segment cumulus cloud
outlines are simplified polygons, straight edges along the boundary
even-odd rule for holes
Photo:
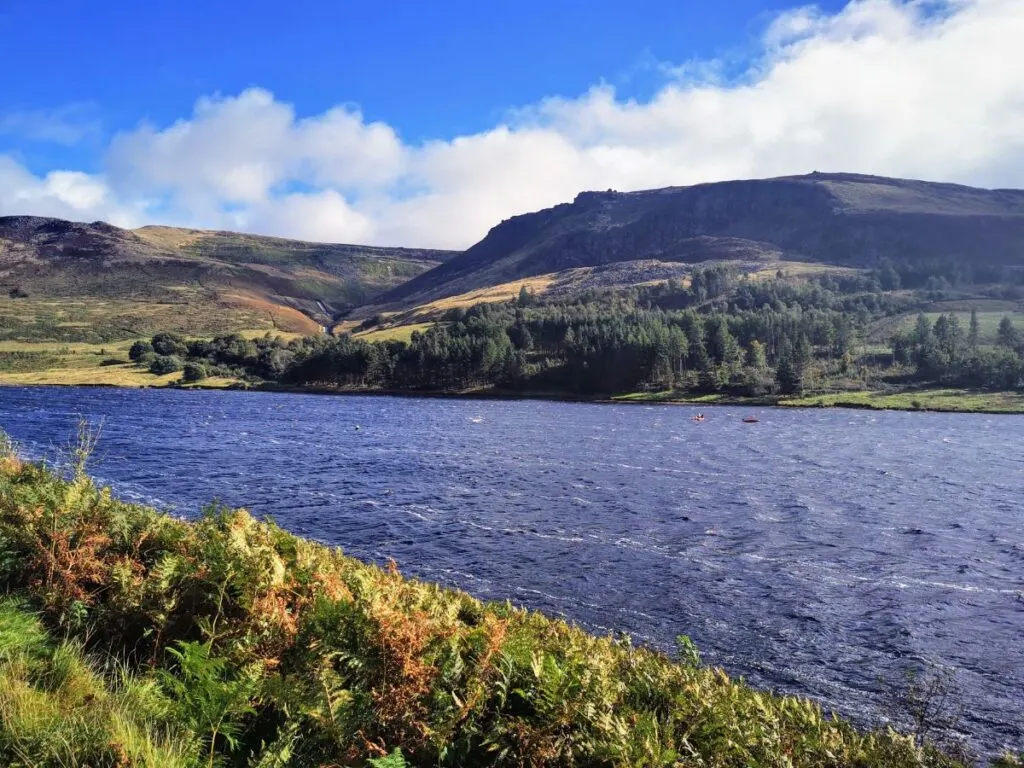
[[[827,170],[899,175],[993,186],[1024,186],[1024,58],[1017,49],[1024,36],[1024,0],[855,0],[833,15],[807,5],[778,15],[765,29],[760,51],[740,78],[723,82],[717,62],[694,62],[669,74],[662,88],[646,102],[624,99],[606,85],[574,98],[556,97],[511,111],[506,123],[476,134],[408,145],[387,124],[367,122],[356,107],[341,105],[318,115],[299,117],[291,106],[262,89],[200,99],[192,115],[166,127],[146,125],[116,137],[109,146],[104,174],[34,177],[8,160],[0,212],[36,206],[34,210],[103,211],[131,220],[144,211],[151,219],[203,226],[234,226],[265,233],[328,240],[461,248],[472,243],[503,218],[568,200],[582,189],[630,189]]]
[[[374,230],[373,223],[368,216],[355,210],[340,193],[332,189],[308,193],[292,193],[275,197],[245,210],[237,215],[233,228],[245,231],[265,231],[279,236],[323,242],[339,242],[366,243],[373,239]]]
[[[13,214],[27,214],[65,218],[75,220],[105,220],[124,227],[138,226],[143,222],[139,205],[115,201],[104,181],[91,175],[75,171],[52,171],[41,178],[30,173],[11,157],[0,154],[0,215]]]
[[[114,138],[107,156],[111,179],[124,193],[154,189],[174,195],[178,204],[199,215],[217,202],[232,204],[259,204],[283,185],[299,181],[336,189],[356,191],[395,180],[401,170],[405,150],[392,128],[379,123],[365,124],[359,112],[336,107],[320,116],[298,120],[291,106],[276,100],[268,91],[254,87],[235,97],[209,97],[200,99],[192,116],[162,130],[149,125]]]

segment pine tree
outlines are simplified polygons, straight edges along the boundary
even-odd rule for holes
[[[750,342],[747,352],[747,365],[751,368],[758,372],[762,372],[768,368],[767,358],[764,345],[756,339]]]
[[[919,313],[916,320],[915,330],[913,335],[915,344],[919,346],[924,346],[932,339],[932,327],[924,313]]]
[[[784,337],[779,347],[776,365],[776,378],[779,389],[783,394],[790,394],[799,393],[802,388],[802,380],[801,373],[794,360],[793,346],[788,337]]]
[[[1010,316],[1004,315],[999,324],[997,332],[997,344],[1008,349],[1015,349],[1019,343],[1019,335]]]

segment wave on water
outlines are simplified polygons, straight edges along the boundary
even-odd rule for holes
[[[954,670],[972,746],[985,753],[1004,748],[1024,709],[1024,538],[1019,518],[1024,479],[1019,458],[1020,419],[976,419],[954,414],[873,413],[869,418],[840,411],[773,410],[769,429],[741,431],[740,410],[718,407],[711,422],[692,429],[686,410],[506,401],[462,403],[415,398],[328,398],[225,392],[113,392],[66,389],[4,389],[0,421],[30,459],[54,456],[73,434],[78,412],[104,419],[102,462],[94,470],[124,498],[192,516],[214,498],[272,517],[285,528],[376,562],[397,561],[404,573],[565,616],[594,632],[627,632],[641,642],[670,651],[680,633],[691,636],[708,659],[767,687],[815,697],[826,707],[866,722],[882,722],[890,704],[878,677],[895,680],[926,660]],[[139,429],[138,413],[144,413],[151,429]],[[154,430],[176,439],[153,441]]]

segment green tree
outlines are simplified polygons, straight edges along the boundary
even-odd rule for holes
[[[523,325],[519,329],[517,346],[522,350],[528,352],[534,348],[534,338],[527,326]]]
[[[668,353],[674,373],[679,374],[683,374],[686,358],[688,354],[689,344],[688,340],[684,332],[677,326],[672,326],[669,330],[667,339]]]
[[[181,359],[175,355],[159,355],[154,359],[149,368],[150,372],[159,375],[165,375],[183,370],[183,364]]]
[[[1008,315],[1004,315],[999,324],[997,332],[997,344],[1008,349],[1015,349],[1019,343],[1019,335],[1011,317]]]
[[[804,369],[813,361],[813,349],[809,340],[806,334],[801,334],[795,347],[793,355],[795,363],[802,376]]]
[[[756,339],[750,342],[747,352],[747,365],[756,371],[761,372],[765,371],[768,367],[767,357],[764,345]]]
[[[183,380],[187,382],[199,382],[207,377],[207,371],[206,367],[199,363],[195,362],[189,362],[184,365],[183,374]]]
[[[932,337],[932,326],[924,313],[919,313],[916,319],[915,329],[913,333],[913,340],[916,345],[921,346],[928,344]]]
[[[139,361],[147,356],[155,353],[154,346],[149,342],[140,340],[133,343],[129,351],[129,358],[133,361]]]
[[[159,333],[154,336],[151,341],[153,348],[157,354],[162,356],[181,355],[187,355],[188,351],[187,346],[182,338],[174,334],[166,333]]]
[[[914,343],[913,338],[904,332],[895,335],[891,340],[893,355],[893,362],[902,365],[909,365],[913,362],[914,354]]]
[[[898,290],[901,285],[901,280],[899,275],[891,264],[886,263],[879,272],[878,276],[880,285],[883,290],[888,291]]]
[[[936,343],[945,360],[945,365],[960,360],[963,344],[963,333],[956,315],[952,313],[942,314],[936,321],[933,330]]]
[[[776,380],[780,391],[785,394],[794,394],[802,391],[802,372],[797,364],[793,347],[787,336],[780,345],[776,362]]]
[[[709,340],[709,353],[714,360],[722,365],[729,366],[736,364],[740,357],[740,346],[729,330],[728,324],[724,317],[714,318],[714,328]]]
[[[972,350],[977,348],[979,341],[979,323],[976,309],[972,308],[970,316],[970,322],[968,336],[968,345]]]
[[[854,357],[848,349],[840,359],[840,372],[844,374],[848,374],[853,370],[854,364]]]

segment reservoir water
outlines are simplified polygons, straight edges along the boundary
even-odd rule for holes
[[[213,498],[266,515],[296,533],[341,546],[351,555],[380,562],[392,557],[405,574],[465,589],[484,599],[504,599],[566,617],[595,632],[625,632],[644,643],[672,651],[676,635],[688,634],[711,662],[762,687],[807,695],[862,723],[877,724],[892,710],[891,693],[909,671],[949,668],[963,713],[961,729],[982,752],[1024,744],[1024,417],[829,410],[760,410],[758,425],[740,422],[751,409],[706,408],[707,422],[691,422],[692,408],[368,397],[325,397],[266,393],[142,390],[0,388],[0,424],[29,456],[56,458],[71,439],[79,415],[104,425],[92,473],[126,497],[192,515]]]

